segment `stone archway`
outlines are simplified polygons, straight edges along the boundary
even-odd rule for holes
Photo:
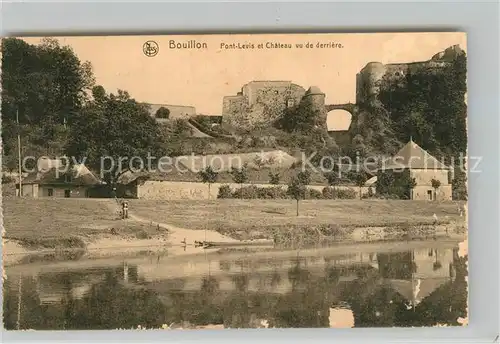
[[[344,104],[335,104],[325,105],[325,110],[326,108],[327,113],[333,110],[344,110],[351,113],[351,115],[354,115],[356,104],[352,103],[346,103]]]
[[[326,105],[325,109],[327,113],[327,119],[326,117],[328,131],[345,131],[349,130],[351,124],[354,118],[355,108],[355,104],[337,104],[335,105]]]

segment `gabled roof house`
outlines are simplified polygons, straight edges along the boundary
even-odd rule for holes
[[[411,178],[414,178],[416,184],[411,193],[411,200],[452,200],[451,175],[451,168],[441,162],[410,139],[410,141],[403,147],[399,151],[396,155],[382,162],[382,165],[378,172],[382,173],[386,171],[391,171],[395,173],[409,173]],[[439,187],[436,188],[436,182],[431,181],[439,181]]]
[[[22,196],[38,198],[39,197],[54,197],[75,198],[90,197],[90,190],[95,187],[104,184],[102,181],[83,164],[75,164],[66,171],[60,167],[52,167],[52,165],[47,168],[42,168],[38,167],[37,171],[29,174],[22,182]]]

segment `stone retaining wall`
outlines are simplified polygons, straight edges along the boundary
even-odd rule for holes
[[[138,199],[161,200],[180,200],[184,199],[195,200],[199,200],[216,199],[221,185],[228,185],[234,190],[240,187],[240,184],[232,183],[225,184],[221,183],[215,183],[210,186],[210,195],[208,185],[200,182],[184,182],[162,181],[147,181],[143,184],[138,186],[137,195]],[[281,186],[284,188],[288,187],[284,184],[280,185],[264,184],[243,184],[243,186],[248,186],[253,185],[257,187],[270,187]],[[307,187],[321,192],[325,186],[321,185],[312,185]],[[336,189],[352,189],[359,193],[359,188],[346,186],[337,186]],[[368,192],[368,187],[363,187],[362,190],[363,194]]]

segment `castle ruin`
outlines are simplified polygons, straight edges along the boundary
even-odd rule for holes
[[[290,81],[275,81],[271,80],[261,81],[252,81],[244,85],[236,95],[227,96],[223,97],[223,107],[222,114],[223,120],[241,127],[252,127],[256,125],[268,124],[273,122],[282,114],[285,109],[293,107],[301,102],[306,95],[315,95],[315,105],[321,108],[321,121],[325,122],[320,126],[326,126],[326,113],[338,109],[346,110],[354,116],[358,105],[373,97],[377,97],[384,82],[388,81],[403,80],[408,73],[426,69],[436,72],[440,71],[464,52],[457,44],[435,54],[430,60],[417,62],[384,64],[377,62],[370,62],[356,74],[356,103],[338,104],[325,104],[325,94],[313,85],[306,93],[305,88]]]

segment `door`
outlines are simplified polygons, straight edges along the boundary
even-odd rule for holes
[[[427,192],[428,198],[428,200],[433,200],[433,192],[432,190],[428,190]]]
[[[71,190],[67,190],[69,189],[65,190],[64,191],[64,197],[66,198],[70,198],[71,196]]]

